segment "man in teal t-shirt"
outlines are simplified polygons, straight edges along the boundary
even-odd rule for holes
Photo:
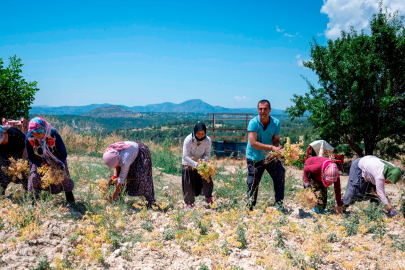
[[[247,196],[249,200],[248,207],[252,210],[256,204],[259,186],[264,170],[267,170],[273,180],[275,195],[275,202],[274,206],[284,211],[283,205],[285,181],[285,170],[280,161],[274,161],[267,164],[264,161],[267,153],[271,151],[280,153],[284,152],[280,145],[280,140],[279,136],[280,132],[280,123],[278,119],[270,116],[271,108],[270,102],[267,100],[261,100],[258,104],[258,116],[250,120],[247,130],[249,134],[246,152],[248,170],[247,185]]]

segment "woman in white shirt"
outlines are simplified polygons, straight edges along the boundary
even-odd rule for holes
[[[397,214],[393,208],[391,207],[385,194],[385,184],[396,184],[401,179],[402,173],[400,168],[394,166],[394,165],[375,156],[370,155],[355,160],[352,164],[350,170],[349,178],[345,194],[342,200],[344,209],[356,201],[361,201],[370,199],[370,202],[378,202],[377,198],[379,198],[384,205],[386,205],[391,216],[395,216]]]
[[[183,147],[182,170],[182,187],[184,200],[188,208],[192,208],[195,201],[195,196],[204,195],[207,203],[211,204],[213,203],[212,198],[213,182],[211,178],[209,181],[203,179],[198,173],[196,168],[199,160],[208,160],[210,156],[211,146],[211,139],[206,134],[206,128],[205,124],[200,122],[195,125],[193,133],[189,135],[185,138]]]
[[[139,142],[126,141],[124,142],[118,142],[111,145],[107,148],[103,156],[104,161],[110,169],[114,169],[114,173],[109,182],[110,185],[115,185],[115,189],[112,195],[109,199],[110,202],[115,201],[123,185],[125,184],[125,193],[131,196],[144,196],[148,202],[148,208],[155,202],[153,181],[152,174],[152,163],[149,149],[143,144]]]

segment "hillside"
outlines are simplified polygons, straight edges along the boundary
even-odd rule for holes
[[[95,118],[132,118],[141,116],[141,114],[130,111],[119,106],[109,106],[107,107],[100,107],[93,110],[87,113],[83,114],[83,116],[87,116]]]
[[[104,107],[115,106],[120,107],[133,112],[175,112],[198,113],[257,113],[257,108],[227,108],[219,106],[213,106],[199,99],[192,99],[179,104],[167,102],[159,104],[154,104],[143,106],[138,106],[130,107],[121,105],[103,104],[93,104],[85,106],[73,106],[51,107],[48,106],[44,107],[34,106],[30,111],[30,115],[39,114],[68,115],[75,115],[88,113],[95,109]],[[284,110],[272,109],[272,114],[283,114]]]

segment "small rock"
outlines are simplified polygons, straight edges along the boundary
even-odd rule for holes
[[[114,251],[110,256],[110,257],[115,258],[121,255],[121,249],[118,249]]]
[[[56,252],[62,252],[63,248],[63,246],[59,245],[56,247]]]

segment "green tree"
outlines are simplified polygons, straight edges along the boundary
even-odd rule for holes
[[[334,144],[347,144],[360,156],[372,154],[376,148],[377,144],[387,138],[390,143],[399,144],[404,142],[405,132],[405,27],[402,21],[403,17],[399,17],[397,12],[392,14],[387,11],[383,12],[381,3],[379,13],[374,15],[370,24],[371,34],[367,36],[362,29],[360,34],[352,28],[349,34],[342,31],[341,37],[335,40],[328,40],[327,45],[323,46],[318,43],[315,38],[310,44],[311,50],[311,60],[303,62],[303,65],[316,73],[319,79],[320,88],[315,87],[309,80],[303,77],[307,82],[310,91],[303,96],[295,94],[292,100],[295,104],[287,109],[289,116],[293,119],[309,112],[308,120],[320,133],[321,138],[329,141]]]
[[[37,82],[26,82],[21,75],[22,71],[21,69],[23,65],[20,58],[13,56],[9,58],[10,63],[8,67],[4,68],[4,63],[2,58],[0,58],[0,117],[9,119],[13,118],[28,117],[30,106],[33,102],[35,93],[39,90],[37,87]]]

